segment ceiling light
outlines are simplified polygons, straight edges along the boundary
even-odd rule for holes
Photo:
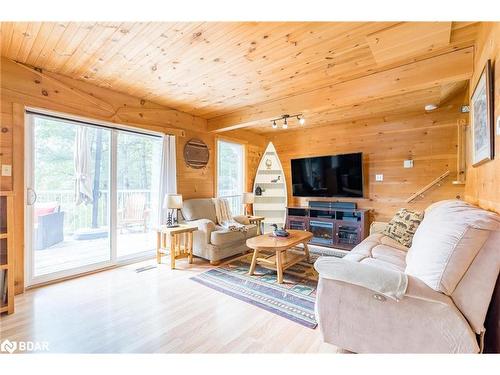
[[[297,114],[291,115],[285,114],[280,117],[275,119],[270,120],[272,124],[272,128],[274,129],[278,128],[278,126],[277,122],[284,120],[283,121],[282,128],[287,130],[288,126],[288,118],[296,118],[301,126],[305,124],[305,120],[302,116],[302,114]]]
[[[432,111],[438,108],[439,107],[435,104],[429,104],[425,105],[424,109],[427,111]]]

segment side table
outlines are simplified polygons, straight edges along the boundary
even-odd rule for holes
[[[257,235],[261,235],[263,231],[262,228],[262,223],[265,218],[266,217],[260,216],[248,216],[248,219],[251,224],[255,224],[257,227]]]
[[[196,227],[182,224],[177,227],[170,228],[166,226],[161,226],[161,228],[157,229],[157,263],[160,264],[162,255],[170,253],[171,269],[175,269],[175,262],[177,259],[188,258],[189,265],[192,263],[193,255],[193,232],[199,229]]]

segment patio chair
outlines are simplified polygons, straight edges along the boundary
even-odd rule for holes
[[[64,241],[64,213],[60,209],[60,205],[56,202],[41,204],[35,206],[35,250],[42,250],[61,242]]]
[[[136,193],[128,195],[124,198],[124,205],[123,209],[118,209],[118,221],[117,226],[121,231],[125,228],[127,229],[132,226],[136,226],[139,225],[143,226],[143,231],[147,233],[147,224],[151,210],[146,206],[146,198],[144,194]]]

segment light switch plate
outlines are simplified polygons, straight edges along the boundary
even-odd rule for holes
[[[7,165],[2,164],[1,167],[1,175],[4,177],[8,177],[12,175],[12,165]]]
[[[383,174],[376,174],[375,176],[375,180],[378,181],[383,181]]]
[[[413,168],[413,160],[404,160],[404,168]]]

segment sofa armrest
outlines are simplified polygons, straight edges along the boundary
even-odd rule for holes
[[[472,353],[480,351],[475,335],[468,323],[449,297],[433,290],[419,280],[408,275],[407,290],[399,301],[389,298],[380,297],[382,293],[375,292],[369,288],[342,281],[326,278],[323,271],[320,275],[316,297],[315,313],[324,341],[353,352],[364,353]],[[380,268],[378,272],[385,273],[387,270]]]
[[[387,222],[381,222],[373,221],[370,226],[370,231],[369,229],[370,235],[378,233],[382,233],[387,225]]]
[[[244,225],[248,225],[251,223],[246,215],[236,215],[238,216],[233,216],[233,219],[237,222]]]
[[[446,305],[450,305],[450,298],[444,294],[434,290],[419,279],[413,276],[408,275],[408,285],[407,289],[405,293],[405,298],[411,298],[429,302],[433,302],[440,303]]]
[[[392,299],[399,301],[405,294],[408,284],[408,276],[404,273],[389,269],[382,268],[367,264],[334,257],[321,257],[315,262],[314,266],[320,277],[355,285],[374,291]]]
[[[211,233],[217,229],[215,223],[209,219],[198,219],[196,220],[186,221],[186,224],[197,226],[199,231],[203,232],[204,236],[204,241],[207,245],[208,244],[210,243]]]

